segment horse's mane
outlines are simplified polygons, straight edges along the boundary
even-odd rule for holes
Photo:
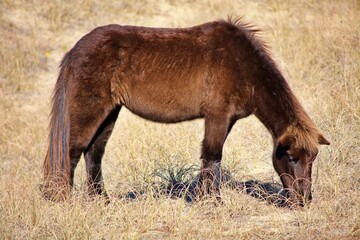
[[[275,68],[277,66],[276,65],[271,58],[271,53],[270,53],[268,45],[259,35],[262,31],[262,30],[258,28],[254,25],[244,21],[242,17],[235,18],[231,16],[229,16],[227,20],[222,19],[219,21],[225,22],[235,27],[243,33],[249,41],[254,49],[262,58],[266,58],[266,60],[268,64],[273,64]]]
[[[321,134],[316,126],[310,118],[293,93],[278,67],[271,57],[271,54],[267,43],[258,36],[261,30],[253,25],[243,21],[242,17],[238,18],[234,18],[230,16],[227,20],[221,19],[220,22],[225,22],[235,27],[244,34],[254,49],[254,53],[258,54],[263,65],[269,72],[272,79],[271,84],[276,84],[276,93],[282,100],[293,124],[289,126],[286,132],[292,135],[295,139],[295,147],[307,149],[313,151],[317,150],[319,143],[319,137]],[[274,82],[273,79],[277,79]]]

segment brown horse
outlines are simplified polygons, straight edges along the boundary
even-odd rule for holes
[[[257,30],[238,20],[221,20],[187,28],[150,28],[130,26],[110,25],[98,27],[80,39],[72,49],[64,56],[54,92],[50,124],[49,145],[44,164],[44,192],[47,197],[54,200],[67,199],[73,184],[74,171],[81,155],[84,154],[90,194],[105,194],[102,176],[101,161],[106,144],[112,131],[120,109],[124,106],[134,113],[148,120],[165,123],[173,123],[200,118],[205,118],[205,134],[202,145],[201,157],[202,161],[200,182],[203,194],[219,194],[220,170],[223,145],[230,131],[237,120],[253,114],[263,123],[272,135],[274,143],[273,164],[291,200],[298,204],[311,199],[311,168],[318,151],[319,144],[329,144],[306,113],[296,98],[262,42],[255,37]]]

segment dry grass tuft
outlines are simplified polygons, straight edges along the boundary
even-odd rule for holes
[[[222,1],[218,0],[190,1],[96,1],[84,0],[76,3],[69,1],[3,0],[0,4],[0,178],[0,237],[4,239],[46,239],[50,238],[73,239],[301,239],[360,239],[360,233],[360,136],[360,6],[357,0],[339,1]],[[202,120],[173,125],[153,124],[132,115],[126,110],[121,112],[113,135],[108,145],[103,164],[105,183],[112,202],[106,206],[102,198],[89,201],[84,192],[85,172],[83,163],[77,169],[73,197],[67,202],[54,204],[41,198],[38,188],[41,178],[42,163],[45,153],[50,97],[58,73],[57,66],[62,56],[83,35],[96,26],[111,23],[168,27],[185,27],[220,18],[225,18],[229,15],[240,16],[264,29],[261,34],[297,96],[319,127],[331,141],[331,146],[322,148],[313,170],[314,198],[311,205],[303,209],[280,208],[271,198],[261,201],[245,193],[244,186],[254,195],[273,193],[266,186],[276,189],[278,178],[271,165],[271,138],[263,126],[253,117],[242,120],[234,128],[225,146],[223,165],[241,185],[223,187],[223,205],[215,207],[211,199],[192,204],[180,199],[169,198],[167,194],[153,194],[167,186],[166,181],[188,181],[196,174],[182,166],[199,165],[199,154],[203,131]],[[144,197],[133,201],[116,196],[143,188]],[[150,188],[153,182],[157,182],[157,188]],[[166,167],[159,171],[159,166],[179,166]]]

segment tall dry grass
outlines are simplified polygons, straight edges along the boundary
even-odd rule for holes
[[[360,75],[360,5],[358,1],[226,1],[215,0],[191,1],[95,1],[85,0],[78,2],[69,1],[3,0],[0,4],[0,225],[0,237],[4,239],[146,239],[356,239],[360,238]],[[63,54],[72,47],[79,38],[96,26],[111,23],[151,26],[184,27],[229,16],[243,16],[265,31],[260,35],[271,47],[272,53],[297,96],[319,127],[331,141],[331,146],[322,148],[314,167],[314,199],[311,205],[303,209],[291,210],[277,207],[229,188],[224,188],[222,192],[224,204],[216,207],[210,200],[188,205],[183,199],[171,199],[165,196],[153,197],[152,188],[144,192],[144,197],[134,201],[116,196],[144,187],[154,179],[152,174],[159,166],[200,164],[198,159],[203,132],[202,120],[173,125],[166,125],[151,123],[132,115],[125,110],[121,112],[114,132],[108,145],[103,164],[105,183],[112,200],[111,205],[105,206],[102,199],[88,200],[84,195],[85,171],[83,161],[77,169],[75,190],[70,201],[63,203],[52,203],[41,198],[38,189],[41,178],[42,161],[45,153],[50,97],[58,71],[57,66]],[[253,116],[238,122],[226,143],[223,164],[238,180],[279,181],[271,165],[271,139],[265,129]]]

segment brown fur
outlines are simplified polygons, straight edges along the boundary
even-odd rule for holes
[[[274,166],[282,179],[284,187],[304,195],[301,189],[292,185],[297,178],[309,179],[307,171],[309,162],[317,153],[319,143],[328,143],[301,106],[273,61],[264,43],[256,37],[257,30],[239,20],[227,20],[220,20],[189,28],[149,28],[130,26],[110,25],[97,28],[82,38],[64,57],[54,94],[50,125],[49,148],[44,164],[45,184],[46,189],[51,189],[50,194],[54,199],[53,189],[58,190],[58,186],[52,184],[51,178],[60,178],[65,190],[59,195],[64,196],[72,184],[74,171],[82,152],[85,156],[90,193],[104,193],[101,170],[101,158],[121,106],[148,120],[166,123],[172,123],[199,118],[205,118],[205,134],[203,142],[201,157],[203,161],[201,182],[204,186],[204,193],[214,192],[219,195],[220,165],[223,145],[229,132],[237,120],[254,113],[267,128],[274,138]],[[303,162],[296,167],[291,167],[283,158],[289,158],[288,153],[291,149]],[[283,174],[291,176],[293,180],[288,180]]]

